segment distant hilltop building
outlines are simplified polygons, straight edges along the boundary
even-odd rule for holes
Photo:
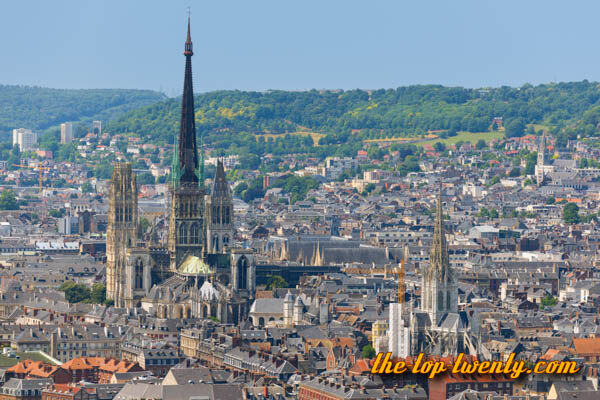
[[[68,122],[61,124],[61,144],[67,144],[72,142],[73,138],[73,136],[72,123]]]
[[[33,132],[29,129],[21,128],[13,129],[13,146],[18,145],[20,152],[36,150],[37,146],[37,133]]]
[[[137,189],[131,163],[117,163],[114,168],[110,188],[107,237],[107,298],[112,299],[117,307],[141,307],[160,318],[213,318],[225,323],[238,323],[246,317],[255,294],[256,271],[252,250],[235,248],[232,193],[226,178],[222,161],[217,162],[216,171],[210,194],[206,193],[204,186],[204,157],[199,158],[196,141],[191,60],[193,54],[189,23],[184,55],[186,59],[184,86],[182,100],[180,130],[177,138],[172,170],[173,179],[170,192],[170,209],[167,247],[158,242],[153,227],[143,243],[137,239],[138,221]]]
[[[92,124],[92,133],[99,135],[103,134],[102,133],[102,122],[98,120],[94,120]]]

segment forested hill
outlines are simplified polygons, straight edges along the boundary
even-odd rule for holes
[[[273,134],[304,132],[298,139],[308,146],[306,132],[318,133],[320,144],[342,144],[372,138],[422,135],[431,130],[481,132],[491,130],[493,117],[502,117],[505,125],[518,120],[522,124],[542,124],[557,128],[580,121],[586,111],[600,117],[600,94],[600,83],[583,81],[570,83],[546,84],[536,86],[526,85],[519,88],[504,87],[488,89],[472,89],[434,85],[411,86],[388,90],[312,91],[297,92],[281,91],[258,92],[218,91],[198,95],[195,100],[198,132],[204,132],[207,145],[218,148],[246,147],[254,141],[250,136],[267,133],[267,143]],[[125,114],[112,122],[108,127],[112,133],[135,133],[157,143],[171,142],[178,128],[180,99],[170,99]],[[590,122],[595,126],[597,122],[595,115]]]
[[[158,92],[147,90],[106,89],[87,89],[75,90],[6,85],[0,85],[0,133],[6,134],[15,128],[22,127],[37,130],[42,130],[67,121],[82,121],[96,119],[107,121],[128,111],[149,105],[158,101],[166,100],[166,96]]]

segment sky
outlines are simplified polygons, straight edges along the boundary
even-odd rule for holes
[[[596,0],[570,2],[551,0],[296,0],[186,0],[26,0],[0,2],[0,84],[32,85],[57,88],[130,88],[159,90],[170,96],[179,95],[182,89],[187,8],[191,7],[194,83],[195,91],[202,92],[225,89],[254,90],[364,89],[389,88],[414,84],[441,84],[451,86],[480,87],[584,80],[600,81],[600,59],[598,21],[600,2]]]

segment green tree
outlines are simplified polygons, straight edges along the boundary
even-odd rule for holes
[[[52,209],[48,211],[48,213],[51,217],[56,218],[61,218],[65,215],[66,211],[65,208],[64,208],[57,209]]]
[[[254,154],[247,154],[240,156],[239,160],[240,162],[240,166],[242,169],[255,170],[259,168],[261,161],[260,157],[258,155]]]
[[[370,194],[376,187],[377,186],[373,183],[370,183],[365,186],[364,192],[365,196],[366,194]]]
[[[99,179],[110,179],[112,175],[113,165],[112,165],[108,163],[101,163],[94,168],[93,172],[95,177]]]
[[[19,209],[19,205],[17,201],[16,197],[13,191],[9,189],[4,189],[0,194],[0,210],[15,210]]]
[[[375,349],[370,344],[366,344],[368,345],[363,346],[362,351],[362,358],[365,359],[371,359],[375,357],[376,353]]]
[[[142,238],[144,234],[148,229],[150,225],[150,223],[148,219],[144,217],[141,217],[139,221],[138,230],[138,237],[141,238]]]
[[[94,190],[92,184],[88,182],[84,182],[81,187],[81,191],[84,193],[92,193]]]
[[[266,289],[268,290],[272,290],[276,288],[284,288],[288,287],[288,284],[282,276],[278,275],[273,275],[275,276],[272,276],[268,279]]]
[[[496,175],[492,177],[489,183],[489,186],[492,186],[500,182],[500,176]]]
[[[140,184],[145,185],[154,184],[155,182],[155,177],[149,172],[143,172],[136,177],[136,182]]]
[[[104,284],[100,283],[95,283],[92,287],[90,297],[90,302],[96,304],[101,304],[105,303],[106,299],[106,287]]]
[[[567,203],[563,208],[563,221],[567,224],[576,224],[580,222],[579,209],[579,207],[574,203]]]
[[[546,296],[541,299],[540,309],[541,308],[550,307],[556,305],[558,302],[558,300],[554,297],[549,294],[546,295]]]
[[[526,126],[524,122],[521,118],[517,118],[512,120],[506,125],[505,132],[505,136],[510,138],[511,137],[520,137],[524,135],[525,127]]]
[[[513,167],[509,173],[509,177],[516,177],[520,176],[521,172],[520,168],[518,167]]]
[[[82,302],[89,301],[91,297],[91,291],[89,287],[82,284],[78,284],[74,282],[64,282],[58,290],[63,290],[65,294],[65,299],[70,303],[78,303]]]
[[[71,281],[66,281],[60,285],[58,289],[60,291],[64,292],[68,289],[73,287],[77,284],[75,282]]]
[[[14,145],[11,150],[10,154],[7,161],[9,171],[10,170],[14,170],[19,167],[15,167],[15,165],[20,164],[21,164],[21,153],[18,146]]]
[[[476,144],[476,148],[480,150],[481,150],[487,147],[485,140],[481,139],[479,139]]]

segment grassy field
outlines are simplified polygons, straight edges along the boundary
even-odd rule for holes
[[[320,138],[324,136],[323,134],[315,132],[303,131],[296,131],[298,132],[294,132],[288,133],[288,134],[298,136],[310,136],[313,140],[314,144],[317,145]],[[269,138],[281,138],[285,136],[287,134],[283,133],[281,134],[268,134],[256,135],[257,141],[259,136],[261,136],[265,138],[265,140]]]
[[[460,131],[457,135],[453,137],[449,137],[445,139],[440,138],[432,139],[416,143],[414,144],[421,147],[427,144],[433,144],[437,142],[441,142],[447,145],[452,145],[460,141],[466,142],[469,141],[474,144],[479,140],[482,139],[486,141],[486,143],[493,139],[500,139],[504,138],[504,131],[482,132],[477,132],[473,133],[469,132],[464,132]]]
[[[549,128],[547,125],[535,124],[529,124],[526,126],[533,126],[533,127],[536,132],[540,130],[542,130],[548,132],[549,132]]]
[[[397,137],[377,139],[369,139],[363,140],[363,142],[368,143],[377,143],[398,142],[403,142],[410,143],[414,142],[418,140],[426,140],[435,139],[439,137],[438,135],[432,134],[428,134],[422,139],[418,137]]]
[[[28,352],[24,353],[18,352],[15,354],[18,355],[20,359],[14,358],[10,358],[5,355],[0,354],[0,367],[4,368],[13,366],[22,361],[26,360],[39,361],[43,361],[47,363],[53,364],[52,361],[39,352]]]

